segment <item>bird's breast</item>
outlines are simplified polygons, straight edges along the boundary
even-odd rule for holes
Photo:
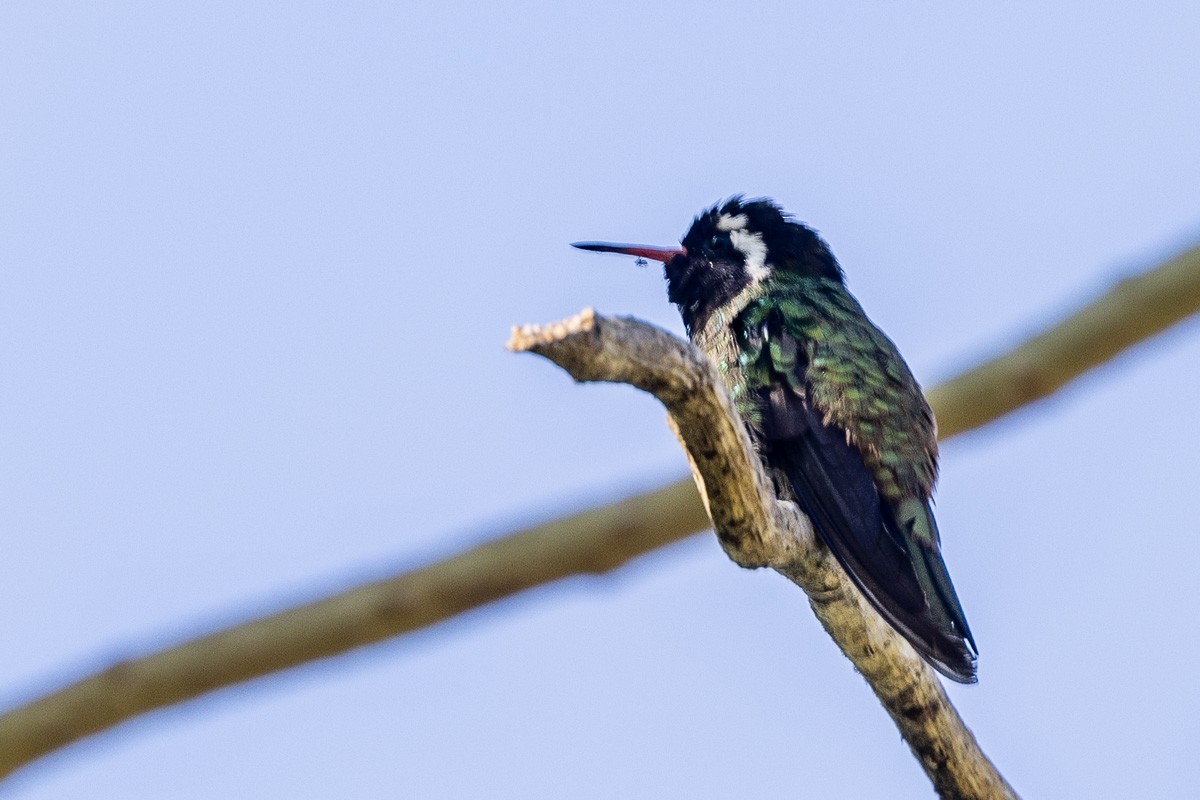
[[[760,428],[762,415],[758,395],[750,390],[745,361],[746,351],[745,344],[737,332],[737,321],[746,308],[763,294],[761,285],[752,285],[741,292],[731,301],[712,313],[701,328],[692,332],[691,339],[709,358],[716,366],[733,399],[738,412],[751,428],[752,436]]]

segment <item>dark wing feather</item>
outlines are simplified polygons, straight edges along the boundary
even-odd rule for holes
[[[946,575],[939,554],[911,544],[882,496],[859,451],[848,442],[845,431],[825,422],[806,397],[802,348],[781,325],[768,323],[766,334],[770,344],[762,350],[772,370],[785,363],[791,374],[773,374],[762,394],[761,441],[767,461],[786,476],[799,503],[821,537],[865,596],[887,621],[944,675],[960,682],[975,682],[974,658],[950,619],[962,615],[955,598],[952,605],[957,614],[946,615],[941,581],[933,581],[934,599],[926,596],[920,577],[929,582],[929,572]],[[774,360],[768,353],[772,346],[786,357]]]

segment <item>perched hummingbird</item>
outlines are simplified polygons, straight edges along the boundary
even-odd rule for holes
[[[619,253],[663,262],[669,300],[678,306],[690,339],[715,362],[781,495],[796,500],[841,565],[876,609],[938,671],[957,682],[974,683],[976,647],[940,551],[940,537],[930,504],[937,473],[936,422],[917,382],[892,341],[872,323],[846,287],[840,266],[819,234],[788,216],[772,200],[734,198],[699,214],[677,248],[587,242],[573,245],[584,250]]]

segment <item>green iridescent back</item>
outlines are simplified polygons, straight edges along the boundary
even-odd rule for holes
[[[936,480],[937,443],[934,417],[917,382],[890,339],[871,322],[853,296],[838,282],[821,278],[798,277],[778,273],[746,303],[735,328],[742,339],[740,365],[747,380],[742,384],[763,385],[773,380],[768,371],[788,375],[797,393],[802,393],[823,416],[823,421],[844,430],[851,444],[860,451],[882,495],[895,503],[911,498],[928,499]],[[761,333],[770,314],[781,315],[786,330],[803,346],[803,353],[789,353]]]

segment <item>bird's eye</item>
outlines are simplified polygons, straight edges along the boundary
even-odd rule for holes
[[[731,248],[731,243],[728,237],[723,235],[714,235],[709,242],[709,249],[715,255],[727,255]]]

